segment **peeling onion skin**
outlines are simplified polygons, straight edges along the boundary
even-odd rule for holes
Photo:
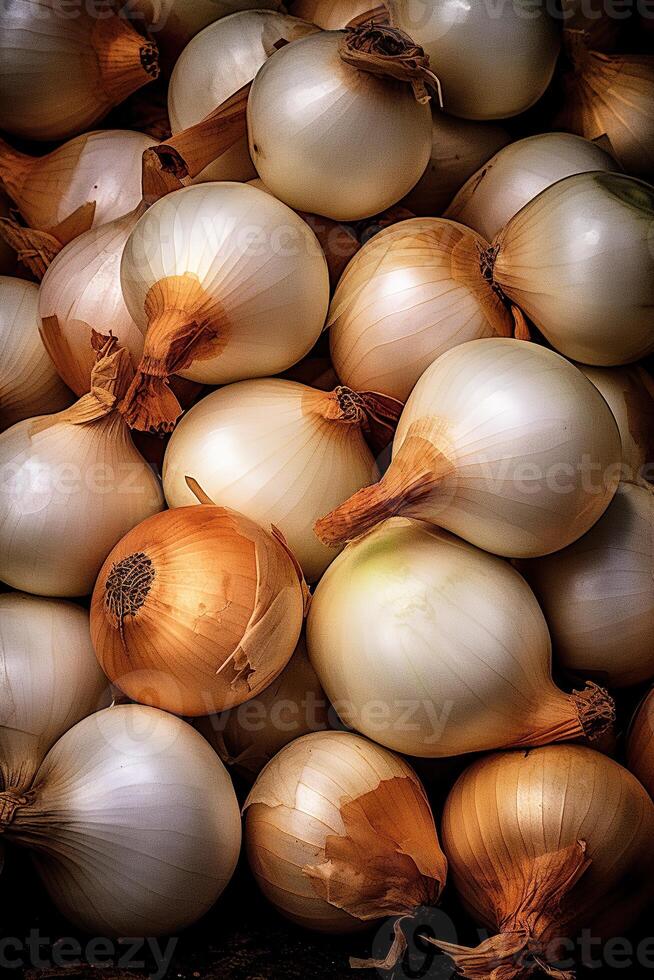
[[[161,711],[135,704],[110,707],[78,723],[57,742],[45,759],[31,787],[32,801],[18,808],[5,833],[9,841],[31,849],[33,861],[55,905],[72,922],[89,934],[107,936],[174,934],[195,922],[211,908],[233,875],[240,849],[241,827],[238,804],[229,775],[209,745],[186,723]]]
[[[550,627],[557,662],[570,672],[612,687],[632,686],[654,678],[654,489],[623,483],[604,515],[585,536],[563,551],[520,565],[539,599]]]
[[[338,51],[343,32],[329,31],[304,38],[276,52],[259,71],[250,94],[247,113],[250,152],[258,174],[273,194],[292,208],[342,221],[358,220],[381,213],[404,197],[423,175],[431,155],[431,112],[428,104],[418,104],[410,86],[355,69],[343,62]],[[307,92],[320,94],[307,101]]]
[[[3,693],[0,711],[0,794],[11,787],[20,793],[29,789],[38,768],[49,750],[68,729],[88,715],[108,705],[110,698],[109,683],[99,666],[91,643],[88,612],[75,604],[60,600],[42,598],[14,592],[0,595],[0,673]]]
[[[315,25],[274,11],[262,10],[242,11],[220,19],[197,34],[184,49],[174,66],[168,93],[168,109],[173,134],[196,124],[252,80],[274,50],[273,44],[282,38],[289,41],[318,31]],[[240,141],[207,167],[194,179],[194,183],[218,180],[248,181],[257,175],[249,153],[247,137],[245,133]]]
[[[91,630],[96,656],[107,675],[130,699],[188,717],[217,713],[250,700],[276,679],[291,658],[303,624],[303,593],[293,561],[278,540],[242,515],[220,507],[205,505],[167,510],[143,522],[122,538],[107,558],[98,577],[91,604]]]
[[[566,133],[543,133],[520,140],[501,149],[465,183],[447,209],[445,216],[474,229],[490,242],[517,213],[540,193],[559,180],[582,172],[595,171],[613,172],[620,168],[611,155],[591,141]]]
[[[402,758],[358,736],[344,732],[310,734],[289,744],[264,768],[247,799],[245,840],[250,866],[263,893],[282,914],[302,927],[325,933],[350,933],[364,929],[369,922],[392,915],[413,914],[417,905],[435,904],[446,879],[447,865],[439,844],[429,803],[419,778]],[[331,844],[348,836],[353,819],[357,836],[347,858],[339,860],[329,849]],[[329,900],[329,887],[333,882],[332,893],[341,892],[339,904]],[[393,906],[398,900],[410,906],[404,909]]]
[[[19,422],[37,415],[59,411],[72,403],[74,397],[57,373],[39,335],[38,299],[39,289],[34,283],[21,279],[0,275],[0,432]]]
[[[196,502],[185,478],[192,475],[211,499],[238,510],[265,528],[275,524],[285,536],[308,581],[317,581],[335,556],[335,551],[319,542],[312,527],[327,505],[337,506],[357,490],[378,480],[380,473],[359,424],[328,416],[335,398],[307,386],[279,379],[244,381],[208,394],[181,419],[168,444],[163,469],[164,490],[169,506],[175,508]]]
[[[332,301],[328,318],[331,358],[341,382],[355,390],[379,391],[405,402],[424,371],[444,352],[467,341],[512,334],[513,322],[510,314],[493,289],[479,274],[479,257],[488,246],[486,240],[462,225],[436,218],[417,218],[400,222],[380,232],[367,242],[347,266]]]
[[[584,730],[575,701],[556,688],[551,676],[551,643],[546,621],[531,590],[512,566],[446,533],[396,517],[349,545],[330,567],[317,588],[308,618],[307,641],[310,659],[331,703],[346,725],[389,748],[415,757],[438,758],[519,745],[535,745],[582,735]],[[370,704],[387,706],[380,717],[367,708]],[[415,706],[409,726],[406,717],[407,705]]]
[[[643,358],[654,350],[654,326],[650,312],[654,301],[654,187],[621,174],[587,173],[566,178],[543,191],[511,220],[494,241],[494,282],[515,302],[562,355],[582,363],[598,366],[618,366]]]
[[[654,798],[654,691],[650,691],[640,705],[632,721],[627,738],[627,767],[641,782],[653,800]]]
[[[530,939],[543,959],[570,958],[570,946],[558,945],[568,937],[575,939],[582,928],[591,928],[592,935],[607,939],[624,935],[654,898],[654,806],[638,781],[619,764],[584,746],[565,745],[495,755],[478,760],[458,779],[446,803],[442,826],[443,845],[449,861],[452,880],[461,901],[477,923],[500,932],[508,939],[512,929]],[[562,896],[549,903],[545,901],[547,878],[532,878],[533,862],[567,848],[577,848],[582,841],[589,864],[572,887],[563,886]],[[488,969],[504,967],[507,980],[525,976],[519,960],[492,956],[493,937],[489,941]],[[483,957],[478,968],[483,971]]]
[[[520,114],[533,106],[545,92],[552,78],[560,48],[560,29],[556,20],[540,6],[537,12],[527,3],[528,11],[521,10],[521,1],[496,7],[477,2],[464,4],[457,0],[387,0],[392,23],[407,33],[429,56],[431,69],[442,81],[444,109],[453,115],[471,119],[502,119]]]

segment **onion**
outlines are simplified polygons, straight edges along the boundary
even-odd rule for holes
[[[126,399],[126,418],[135,429],[172,428],[181,410],[168,387],[167,378],[173,374],[212,385],[278,373],[300,360],[313,346],[323,327],[329,300],[329,281],[326,260],[315,236],[304,221],[272,196],[252,187],[234,183],[216,183],[186,188],[158,200],[137,223],[124,248],[121,267],[122,288],[127,307],[146,339],[141,364]]]
[[[0,189],[0,275],[15,275],[17,270],[17,258],[14,250],[9,243],[7,243],[2,235],[5,219],[10,218],[12,203],[9,197]]]
[[[654,898],[654,806],[636,779],[616,762],[586,747],[567,745],[491,756],[477,761],[459,778],[446,803],[442,826],[443,844],[458,895],[475,919],[498,933],[473,950],[440,942],[435,944],[451,955],[460,974],[477,978],[493,976],[514,980],[542,971],[565,980],[574,976],[554,965],[569,958],[582,927],[597,941],[623,935]]]
[[[28,224],[37,229],[47,229],[57,225],[87,202],[94,203],[94,226],[120,217],[137,206],[141,199],[141,162],[144,151],[152,145],[152,139],[144,134],[122,130],[104,130],[79,136],[45,156],[34,157],[18,152],[0,139],[0,178]]]
[[[425,51],[443,87],[444,108],[451,114],[471,119],[497,119],[515,116],[531,107],[544,93],[552,78],[560,47],[560,31],[555,19],[539,4],[537,10],[522,1],[501,4],[463,3],[458,0],[388,0],[391,22],[411,36]]]
[[[275,44],[283,39],[289,42],[317,31],[316,26],[272,10],[246,10],[221,19],[207,27],[189,43],[176,63],[171,78],[168,97],[169,114],[173,134],[196,124],[238,91],[243,86],[252,81],[260,68],[275,50]],[[246,132],[238,142],[202,172],[195,181],[220,180],[246,181],[257,175],[249,154]]]
[[[596,144],[567,133],[543,133],[515,142],[501,150],[472,176],[458,193],[447,210],[446,217],[471,227],[491,242],[511,218],[543,190],[565,177],[589,171],[615,171],[617,167],[614,159]]]
[[[435,112],[432,124],[432,145],[431,158],[423,177],[401,203],[418,216],[432,217],[443,213],[463,184],[499,150],[510,142],[510,136],[504,128],[494,124],[473,122],[448,115],[443,112]]]
[[[141,14],[161,50],[163,63],[167,66],[173,66],[188,44],[198,33],[209,25],[236,12],[252,9],[263,9],[278,10],[282,5],[280,0],[124,0],[129,16],[135,18]]]
[[[291,659],[278,678],[254,699],[223,714],[207,716],[198,720],[196,727],[216,750],[222,760],[251,782],[266,764],[285,746],[299,737],[329,728],[328,707],[324,693],[315,672],[308,659],[305,640],[302,636]]]
[[[266,379],[236,383],[209,394],[190,410],[177,427],[167,448],[163,472],[164,490],[169,506],[180,507],[196,502],[185,478],[190,474],[213,500],[240,512],[265,527],[274,525],[282,531],[309,582],[318,580],[336,553],[318,540],[312,526],[328,505],[337,506],[355,492],[379,479],[379,471],[363,434],[382,425],[389,441],[402,406],[372,394],[360,395],[342,387],[328,393],[286,380]]]
[[[349,546],[327,571],[316,591],[308,621],[307,641],[310,659],[329,698],[345,724],[393,750],[417,757],[436,758],[511,746],[532,746],[586,735],[593,737],[602,733],[613,714],[609,696],[592,685],[584,692],[567,695],[556,688],[551,678],[551,644],[547,625],[533,593],[512,566],[442,531],[396,517]]]
[[[622,479],[628,482],[654,482],[654,380],[641,365],[633,365],[625,368],[604,368],[581,366],[583,372],[601,393],[607,402],[618,424],[622,445]]]
[[[612,687],[625,687],[654,678],[654,489],[624,483],[604,515],[583,538],[561,552],[526,564],[525,573],[541,603],[551,630],[557,659],[562,666],[575,673],[592,677]]]
[[[436,904],[445,883],[447,864],[440,847],[426,793],[414,771],[399,757],[353,734],[324,732],[305,736],[285,747],[261,773],[246,802],[246,845],[250,866],[265,896],[287,917],[302,926],[330,934],[358,931],[371,921],[390,916],[413,917],[418,907]],[[384,967],[391,968],[406,946],[398,929],[395,947]],[[382,966],[378,963],[352,964]]]
[[[37,310],[38,288],[34,283],[0,275],[0,432],[15,423],[35,415],[59,411],[71,403],[72,395],[62,382],[45,350],[38,331],[39,323]]]
[[[138,365],[143,352],[143,335],[134,322],[125,304],[120,279],[120,262],[125,245],[138,220],[147,208],[140,203],[136,209],[111,222],[92,229],[77,237],[56,256],[46,271],[39,293],[38,305],[43,342],[59,374],[78,396],[89,391],[95,356],[91,343],[92,331],[114,336],[120,345],[128,351],[134,366]]]
[[[158,480],[134,447],[128,429],[115,408],[131,377],[127,355],[113,339],[95,337],[99,352],[90,393],[62,413],[19,422],[0,436],[0,579],[14,588],[48,596],[81,596],[90,593],[100,568],[109,551],[126,531],[163,507],[163,494]]]
[[[291,0],[288,6],[290,12],[295,16],[315,24],[325,30],[337,30],[347,27],[356,17],[369,11],[374,5],[368,0]]]
[[[131,699],[191,717],[229,709],[254,697],[276,679],[291,658],[299,637],[303,616],[303,591],[295,564],[280,540],[236,512],[207,504],[166,511],[147,520],[124,536],[108,557],[96,582],[91,609],[91,631],[96,654],[106,674]]]
[[[608,138],[612,152],[624,170],[634,175],[651,178],[654,170],[654,60],[650,54],[638,55],[630,54],[608,55],[589,49],[583,35],[570,35],[569,53],[572,67],[564,77],[564,103],[557,120],[558,125],[591,139]]]
[[[479,274],[479,257],[488,245],[479,236],[461,225],[435,218],[417,218],[397,223],[373,237],[350,262],[337,288],[329,314],[331,356],[338,375],[343,383],[357,390],[376,390],[405,401],[423,372],[444,352],[466,341],[499,335],[510,336],[513,328],[511,316],[493,289]]]
[[[652,798],[654,797],[654,691],[650,691],[640,705],[634,718],[627,737],[627,767],[638,778]]]
[[[562,0],[563,16],[563,21],[566,31],[584,32],[594,50],[610,51],[617,45],[624,23],[624,13],[617,10],[616,6],[608,4],[603,0]]]
[[[373,216],[399,201],[421,179],[431,155],[431,115],[424,90],[425,67],[411,67],[421,60],[407,40],[388,28],[362,28],[349,32],[324,32],[302,39],[277,51],[263,66],[254,80],[247,107],[250,154],[260,176],[276,197],[298,210],[347,221]],[[416,95],[409,84],[397,79],[414,80]],[[399,47],[402,54],[385,54],[386,48],[393,52]]]
[[[391,466],[377,486],[363,490],[317,524],[318,538],[333,545],[354,537],[394,514],[417,518],[445,528],[488,551],[509,557],[535,557],[559,550],[583,535],[602,516],[618,487],[621,450],[618,428],[605,401],[578,369],[553,352],[528,342],[500,338],[473,341],[446,352],[425,372],[407,402],[396,433]]]
[[[569,177],[549,187],[520,211],[497,237],[488,258],[488,274],[507,297],[520,306],[557,350],[571,359],[594,365],[613,366],[635,361],[654,351],[654,324],[650,311],[654,301],[654,187],[620,174],[588,173]]]
[[[106,115],[109,110],[158,74],[156,45],[135,31],[126,20],[107,9],[106,3],[92,1],[64,15],[58,0],[14,0],[4,9],[0,32],[0,128],[29,139],[44,140],[62,139],[79,133]]]
[[[55,742],[72,726],[107,703],[108,682],[98,665],[90,639],[88,613],[78,606],[59,600],[38,598],[20,593],[0,595],[0,676],[2,680],[2,706],[0,710],[0,796],[10,790],[20,794],[28,790],[39,766]]]
[[[45,759],[26,794],[0,793],[0,823],[8,841],[30,848],[37,869],[57,909],[87,933],[102,936],[152,936],[174,933],[196,921],[214,904],[231,877],[238,858],[241,836],[238,804],[228,773],[211,748],[188,724],[165,713],[137,705],[113,706],[79,722],[58,740]]]

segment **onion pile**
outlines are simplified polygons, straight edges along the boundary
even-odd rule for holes
[[[616,491],[620,475],[621,447],[616,423],[604,399],[578,369],[550,350],[520,341],[502,338],[471,341],[442,354],[424,373],[407,402],[396,433],[391,466],[376,486],[362,490],[316,524],[319,539],[334,545],[352,539],[393,514],[416,518],[442,527],[495,554],[510,557],[535,557],[557,551],[581,537],[602,516]]]
[[[532,751],[496,755],[476,761],[459,779],[446,802],[442,827],[443,844],[457,893],[476,921],[498,933],[473,950],[441,942],[435,944],[449,953],[461,974],[476,977],[496,975],[512,980],[539,970],[560,977],[573,976],[555,969],[556,963],[568,958],[575,945],[565,941],[584,927],[592,928],[592,936],[607,939],[622,935],[654,899],[654,854],[651,843],[654,832],[654,805],[636,779],[616,762],[587,748],[576,746],[553,746]]]
[[[225,710],[254,697],[276,679],[290,659],[297,643],[303,620],[304,599],[301,577],[283,542],[243,516],[221,507],[206,505],[168,510],[141,523],[123,538],[110,553],[98,576],[91,607],[92,637],[98,659],[109,678],[131,699],[183,715],[196,716]]]
[[[66,14],[62,13],[58,0],[15,0],[4,10],[0,30],[0,128],[24,138],[40,140],[62,139],[79,133],[99,120],[130,94],[158,76],[157,46],[135,31],[127,20],[108,10],[103,0],[93,0]]]
[[[379,478],[379,470],[363,436],[372,429],[386,426],[388,442],[402,406],[372,393],[358,394],[342,386],[328,393],[286,380],[268,379],[238,383],[213,392],[187,413],[173,434],[166,453],[163,470],[164,491],[170,508],[196,503],[185,477],[192,476],[210,497],[265,526],[275,525],[282,531],[308,581],[317,581],[332,560],[335,553],[317,539],[313,527],[331,497],[334,507]]]
[[[467,341],[496,336],[510,336],[513,328],[511,316],[493,289],[479,274],[479,255],[488,247],[486,242],[468,228],[441,219],[425,218],[398,222],[374,236],[351,261],[339,283],[329,313],[331,356],[340,381],[357,390],[377,390],[405,401],[424,371],[445,351]]]
[[[0,275],[0,432],[16,423],[40,414],[47,414],[61,410],[71,403],[73,397],[55,370],[39,336],[38,299],[38,287],[31,282]]]

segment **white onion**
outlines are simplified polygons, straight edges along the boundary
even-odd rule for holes
[[[510,142],[510,135],[501,125],[475,122],[455,117],[435,110],[432,125],[432,148],[430,161],[421,179],[410,193],[401,202],[405,207],[418,216],[437,216],[442,214],[468,178],[480,168],[499,150]]]
[[[356,17],[369,11],[375,5],[369,0],[291,0],[288,5],[289,11],[295,16],[315,24],[325,30],[336,30],[344,28]]]
[[[654,482],[654,379],[640,364],[622,368],[604,368],[581,366],[583,372],[600,392],[607,402],[617,422],[622,442],[622,480],[629,482]]]
[[[274,44],[283,39],[290,41],[317,31],[314,25],[272,10],[246,10],[220,19],[203,30],[187,45],[177,61],[171,77],[168,95],[168,109],[173,134],[194,125],[233,95],[243,86],[252,81],[260,68],[275,50]],[[201,172],[195,181],[220,180],[246,181],[257,175],[249,153],[246,133],[239,142]]]
[[[296,209],[340,220],[356,220],[375,215],[399,201],[422,177],[431,155],[431,114],[428,105],[419,103],[409,85],[363,71],[344,63],[338,50],[346,33],[327,31],[299,40],[276,52],[261,68],[252,86],[247,111],[250,153],[260,176],[276,197]]]
[[[551,630],[556,658],[562,666],[578,675],[589,676],[612,687],[622,687],[641,683],[654,677],[654,493],[651,488],[623,484],[604,515],[582,539],[557,554],[525,563],[524,570],[541,603]]]
[[[329,300],[329,278],[325,257],[313,232],[301,218],[269,194],[247,185],[232,183],[209,183],[186,188],[158,200],[141,218],[128,239],[122,256],[121,279],[126,306],[145,337],[144,357],[128,397],[127,420],[137,428],[170,427],[179,413],[179,406],[167,389],[167,377],[173,374],[204,383],[219,384],[278,373],[300,360],[313,346],[323,327]]]
[[[350,262],[338,285],[329,313],[331,356],[340,381],[356,390],[380,391],[405,401],[422,373],[445,351],[463,342],[496,335],[510,336],[513,328],[512,318],[492,287],[479,275],[479,256],[488,247],[486,242],[464,226],[436,218],[417,218],[397,223],[375,235]]]
[[[34,157],[19,153],[0,140],[0,178],[29,226],[39,229],[52,229],[89,201],[94,204],[93,226],[100,225],[120,217],[137,206],[141,199],[141,162],[144,151],[153,144],[152,138],[141,133],[124,130],[103,130],[79,136],[43,157]]]
[[[72,241],[55,257],[45,273],[38,296],[38,306],[43,342],[60,375],[78,396],[89,391],[95,356],[91,343],[92,331],[115,336],[120,345],[129,351],[134,367],[139,363],[143,350],[143,334],[136,326],[125,304],[120,279],[120,263],[125,244],[146,206],[139,204],[136,209],[111,222],[89,230]]]
[[[180,507],[197,502],[186,482],[186,476],[194,477],[209,497],[220,505],[235,509],[267,528],[272,524],[282,531],[309,582],[318,579],[336,553],[318,540],[312,526],[326,507],[339,505],[355,491],[379,479],[379,471],[362,433],[367,421],[364,407],[357,404],[356,396],[347,391],[324,392],[283,379],[263,379],[230,385],[205,397],[185,415],[174,432],[166,452],[163,471],[164,490],[169,507]]]
[[[621,446],[616,423],[604,399],[578,369],[552,351],[525,341],[498,338],[472,341],[446,352],[424,373],[407,402],[396,432],[391,466],[377,486],[363,490],[319,523],[317,530],[319,538],[337,545],[374,526],[379,520],[396,514],[428,521],[445,528],[488,551],[509,557],[535,557],[559,550],[582,536],[604,513],[616,490],[620,476]]]
[[[565,177],[589,171],[614,171],[619,169],[613,157],[599,146],[580,137],[565,133],[543,133],[520,140],[502,149],[470,178],[455,197],[445,216],[473,228],[491,242],[511,218],[543,190]]]
[[[133,92],[157,76],[158,72],[156,45],[133,29],[127,20],[108,10],[106,4],[93,0],[72,10],[56,0],[12,0],[5,7],[0,25],[0,128],[29,139],[50,140],[66,138],[87,129]]]
[[[35,415],[59,411],[71,403],[73,398],[57,373],[39,335],[38,300],[38,288],[35,284],[22,279],[0,276],[0,432],[17,422]]]
[[[552,77],[560,47],[560,29],[554,18],[539,3],[536,10],[530,0],[516,0],[498,5],[481,2],[463,3],[458,0],[386,0],[393,22],[422,46],[429,57],[432,69],[442,82],[444,108],[452,114],[472,119],[499,119],[517,115],[528,109],[544,94]]]
[[[39,598],[19,593],[0,595],[0,685],[2,692],[0,707],[0,793],[12,789],[20,793],[28,790],[34,776],[45,756],[58,739],[77,722],[108,703],[109,683],[99,667],[91,642],[88,611],[65,601]]]
[[[405,519],[392,519],[349,545],[330,567],[317,588],[308,618],[307,641],[310,659],[330,701],[345,723],[387,747],[408,755],[437,758],[516,745],[532,746],[600,731],[611,714],[608,697],[596,690],[568,697],[556,688],[551,677],[551,643],[546,621],[531,590],[512,566],[445,533]]]
[[[114,340],[102,347],[90,393],[63,413],[19,422],[0,436],[0,579],[14,588],[49,596],[82,596],[90,593],[105,557],[125,532],[163,507],[163,496],[158,479],[135,448],[128,429],[115,408],[128,382],[129,370],[125,351],[114,349]]]
[[[31,849],[34,862],[56,907],[87,933],[104,936],[152,936],[174,933],[198,920],[215,902],[232,876],[240,850],[241,828],[238,805],[231,781],[224,767],[206,741],[186,723],[159,710],[136,705],[114,706],[84,719],[62,736],[45,758],[23,802],[19,802],[4,828],[6,839]]]
[[[511,220],[495,241],[491,261],[494,283],[531,318],[552,345],[568,358],[592,365],[614,366],[634,361],[654,351],[654,320],[651,314],[654,296],[654,187],[621,174],[587,173],[566,178],[543,191]]]

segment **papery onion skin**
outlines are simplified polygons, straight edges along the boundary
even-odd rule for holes
[[[521,565],[541,604],[551,631],[557,662],[569,671],[613,687],[631,686],[654,678],[654,489],[623,483],[606,512],[585,536],[564,551]]]
[[[250,154],[261,179],[280,200],[297,210],[323,215],[339,221],[357,220],[375,215],[396,203],[419,181],[429,161],[431,152],[431,115],[428,104],[418,104],[410,85],[355,69],[343,62],[338,50],[345,32],[328,31],[299,40],[277,52],[264,64],[254,81],[247,108]],[[306,98],[309,92],[318,93],[317,97]]]
[[[580,366],[581,370],[598,389],[607,402],[617,422],[621,437],[623,462],[622,479],[627,482],[654,482],[654,378],[639,364],[623,368],[608,368]]]
[[[523,4],[522,0],[496,8],[482,3],[461,3],[457,0],[387,0],[392,23],[406,32],[429,55],[432,71],[439,77],[443,90],[444,109],[449,113],[471,119],[500,119],[518,115],[534,105],[545,92],[552,78],[560,48],[560,27],[543,5]]]
[[[126,306],[145,335],[144,356],[132,390],[130,423],[139,428],[171,424],[174,407],[165,404],[165,379],[172,374],[203,383],[216,384],[278,373],[300,360],[313,346],[323,327],[329,300],[329,279],[326,261],[317,239],[305,222],[274,197],[248,185],[227,182],[196,185],[166,196],[151,207],[139,221],[126,244],[121,263],[121,280]],[[207,248],[207,237],[214,247]]]
[[[200,716],[224,710],[250,700],[276,679],[291,658],[299,637],[303,618],[303,594],[294,564],[281,543],[249,519],[221,507],[205,505],[164,511],[131,530],[113,549],[98,576],[91,607],[91,634],[98,659],[110,679],[131,699],[185,716]]]
[[[610,172],[619,169],[613,157],[599,146],[588,140],[566,133],[542,133],[513,143],[501,150],[473,175],[461,189],[447,209],[445,216],[473,228],[490,242],[518,212],[542,191],[559,180],[578,173],[592,171]]]
[[[125,244],[146,206],[139,204],[134,210],[113,221],[87,231],[68,244],[54,259],[43,278],[38,298],[39,315],[43,342],[59,374],[78,396],[89,392],[95,356],[91,343],[92,331],[115,336],[121,346],[128,350],[134,367],[138,366],[143,350],[143,334],[136,326],[126,306],[120,282],[120,263]]]
[[[91,643],[88,612],[79,606],[60,600],[39,598],[21,593],[0,594],[0,673],[3,693],[0,711],[0,793],[11,788],[19,793],[28,790],[37,769],[52,746],[68,729],[88,715],[108,704],[109,682],[100,669]]]
[[[346,933],[365,928],[366,921],[405,913],[412,914],[417,906],[436,903],[448,870],[437,840],[433,817],[422,785],[408,763],[392,753],[349,732],[316,733],[296,740],[282,750],[262,772],[246,802],[246,845],[250,865],[261,890],[282,914],[303,927],[326,933]]]
[[[638,778],[649,794],[654,800],[654,692],[650,691],[640,705],[634,717],[627,736],[626,754],[627,758],[626,764],[628,769]]]
[[[362,432],[364,419],[348,418],[348,405],[356,412],[353,399],[343,396],[341,409],[337,392],[327,394],[301,384],[279,379],[264,379],[237,383],[207,395],[185,415],[174,432],[166,452],[163,471],[164,492],[170,507],[182,507],[196,501],[185,480],[188,475],[196,479],[210,498],[240,512],[265,528],[275,524],[282,532],[309,582],[317,581],[336,554],[318,540],[312,526],[327,506],[337,506],[357,490],[378,480],[380,473]]]
[[[292,0],[288,5],[290,13],[297,17],[313,23],[324,30],[338,30],[344,28],[356,17],[370,10],[373,5],[369,0]]]
[[[274,51],[274,44],[281,39],[289,41],[318,31],[317,26],[275,11],[262,9],[244,11],[221,18],[203,30],[188,44],[177,61],[171,77],[168,98],[169,115],[173,134],[196,124],[253,79],[261,67]],[[246,181],[257,176],[249,154],[247,138],[245,133],[238,143],[202,171],[195,181],[226,180]]]
[[[556,120],[557,125],[591,139],[608,139],[611,151],[626,172],[650,180],[654,179],[654,60],[650,54],[605,54],[589,49],[584,38],[576,38],[571,51],[572,67],[564,76],[564,93],[562,109]]]
[[[0,128],[28,139],[41,140],[63,139],[77,134],[90,127],[130,94],[157,76],[158,72],[156,45],[135,31],[125,19],[104,9],[94,11],[94,2],[64,16],[55,0],[14,0],[4,12],[0,33],[0,49],[3,53],[0,75]],[[22,83],[18,86],[14,83],[19,76]]]
[[[654,187],[621,174],[587,173],[566,178],[543,191],[511,220],[493,243],[493,277],[497,286],[530,317],[549,342],[566,357],[588,365],[616,366],[636,361],[654,350],[654,327],[650,310],[654,301]]]
[[[14,249],[0,236],[0,275],[6,275],[11,276],[20,275],[17,269],[17,257]],[[0,219],[10,218],[12,203],[9,197],[0,188]]]
[[[400,203],[417,216],[433,217],[443,214],[455,195],[469,178],[503,147],[512,142],[509,133],[500,125],[466,120],[435,110],[432,123],[432,148],[431,159],[423,176],[410,193]]]
[[[94,373],[93,392],[62,413],[24,420],[0,435],[0,464],[2,492],[0,496],[0,578],[14,588],[41,595],[61,597],[85,596],[92,591],[96,576],[109,551],[128,529],[162,508],[164,502],[160,482],[134,446],[128,428],[114,407],[126,382],[126,351],[114,349],[115,340],[106,340]]]
[[[210,746],[186,723],[154,708],[122,704],[94,714],[68,731],[47,755],[31,787],[28,803],[17,808],[12,822],[4,829],[8,841],[33,849],[32,858],[56,907],[69,919],[89,934],[107,936],[174,934],[198,920],[213,905],[234,873],[242,838],[239,809],[230,777]]]
[[[213,747],[224,763],[251,782],[281,749],[299,737],[329,728],[329,704],[307,655],[305,638],[302,636],[291,659],[278,678],[255,698],[241,706],[223,714],[208,716],[198,719],[195,726]]]
[[[415,522],[394,518],[348,546],[319,582],[308,618],[307,641],[310,659],[330,700],[345,724],[391,749],[416,757],[437,758],[518,745],[537,745],[593,732],[597,718],[585,718],[581,701],[558,690],[551,679],[551,642],[546,622],[531,589],[510,565],[446,533]],[[374,706],[385,706],[375,714]]]
[[[80,135],[44,157],[32,157],[15,151],[0,140],[0,177],[28,225],[38,229],[52,229],[87,202],[94,202],[93,226],[97,226],[121,217],[136,207],[141,199],[141,162],[144,151],[154,144],[152,138],[141,133],[124,130],[103,130]]]
[[[651,902],[654,892],[652,837],[654,833],[654,806],[637,780],[616,762],[583,746],[565,745],[489,756],[474,763],[459,779],[446,802],[442,826],[443,845],[449,861],[453,883],[463,904],[477,922],[499,933],[471,952],[457,946],[449,947],[460,969],[477,962],[475,977],[488,976],[493,967],[509,980],[525,977],[525,952],[531,973],[540,961],[552,966],[571,955],[567,937],[576,939],[579,930],[590,928],[593,938],[622,936]],[[446,952],[448,944],[435,943]]]
[[[491,286],[479,276],[479,257],[486,247],[486,241],[462,225],[436,218],[417,218],[400,222],[382,231],[364,245],[348,266],[340,281],[332,301],[328,318],[331,356],[338,375],[343,383],[357,390],[375,390],[405,402],[423,372],[444,352],[461,343],[486,337],[512,335],[513,323],[510,314]]]
[[[39,336],[38,299],[38,288],[35,284],[22,279],[0,276],[0,431],[34,415],[58,411],[70,405],[74,397],[57,373]]]
[[[616,423],[604,399],[578,369],[552,351],[525,341],[498,338],[472,341],[446,352],[424,373],[407,402],[396,432],[391,466],[378,485],[361,491],[316,526],[319,539],[335,544],[349,540],[393,514],[416,518],[449,530],[485,550],[507,557],[536,557],[556,551],[580,538],[603,514],[616,491],[620,477],[621,447]]]

